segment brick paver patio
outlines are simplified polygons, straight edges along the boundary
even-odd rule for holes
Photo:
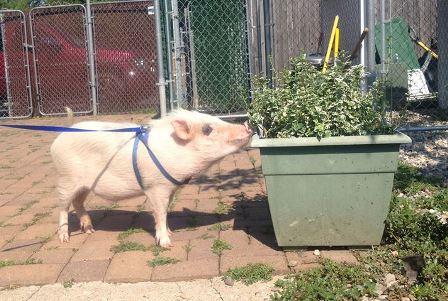
[[[69,243],[60,244],[56,234],[58,218],[58,202],[55,186],[57,179],[48,149],[57,134],[0,128],[0,287],[20,285],[43,284],[68,281],[93,281],[100,280],[110,282],[169,281],[215,277],[228,269],[254,262],[260,262],[272,266],[278,275],[304,270],[318,265],[318,258],[310,251],[285,251],[277,247],[266,200],[264,182],[262,177],[258,150],[250,149],[227,157],[204,174],[194,179],[177,194],[176,201],[169,214],[168,221],[173,232],[172,239],[174,248],[161,252],[159,256],[175,258],[178,262],[171,264],[152,267],[146,263],[157,255],[154,249],[154,221],[151,214],[145,210],[145,196],[116,203],[109,202],[92,195],[86,200],[86,207],[92,219],[96,232],[90,235],[80,232],[78,219],[74,213],[70,213],[69,224],[71,238]],[[355,258],[348,250],[322,251],[322,256],[341,261],[355,262]],[[137,242],[149,250],[119,252],[110,251],[113,246],[117,246],[122,242]],[[12,123],[65,125],[65,118],[23,120]],[[211,250],[214,239],[225,240],[231,247],[219,256]],[[129,121],[142,122],[144,115],[99,117],[100,120]],[[131,228],[144,230],[124,237],[119,234]],[[94,117],[82,117],[75,120],[90,119]]]

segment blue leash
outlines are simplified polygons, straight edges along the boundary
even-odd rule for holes
[[[134,172],[140,187],[144,190],[142,178],[138,168],[137,157],[137,151],[139,142],[142,142],[146,149],[153,162],[161,173],[167,179],[176,186],[180,186],[188,183],[190,179],[181,182],[172,177],[166,170],[149,147],[148,142],[150,129],[146,127],[134,127],[128,128],[110,129],[100,130],[84,129],[68,127],[54,126],[45,126],[23,125],[0,124],[1,127],[15,128],[20,129],[40,131],[57,132],[133,132],[137,134],[134,141],[132,157],[132,161]]]
[[[42,126],[24,125],[20,125],[0,124],[0,126],[5,127],[21,129],[41,131],[56,132],[135,132],[137,133],[142,130],[142,127],[125,128],[117,129],[95,130],[66,127],[56,126]]]

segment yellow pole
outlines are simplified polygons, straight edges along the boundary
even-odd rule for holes
[[[424,44],[423,42],[419,41],[417,41],[417,44],[425,50],[429,52],[435,59],[438,59],[438,55]]]
[[[339,53],[339,43],[340,33],[340,29],[338,28],[336,28],[335,36],[334,51],[334,56],[335,64]]]
[[[332,47],[334,43],[335,36],[337,27],[338,27],[339,16],[337,15],[334,20],[334,22],[331,34],[329,43],[324,62],[324,64],[322,72],[325,73],[328,67],[328,63],[330,58]]]

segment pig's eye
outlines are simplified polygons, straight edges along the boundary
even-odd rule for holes
[[[202,128],[202,130],[203,134],[207,136],[211,134],[210,133],[214,130],[213,129],[209,124],[205,124]]]

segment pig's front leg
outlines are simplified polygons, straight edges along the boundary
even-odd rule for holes
[[[157,244],[163,247],[167,248],[172,246],[167,226],[167,215],[170,198],[172,191],[165,188],[153,188],[145,192],[153,211],[153,215],[155,220],[156,240]]]

